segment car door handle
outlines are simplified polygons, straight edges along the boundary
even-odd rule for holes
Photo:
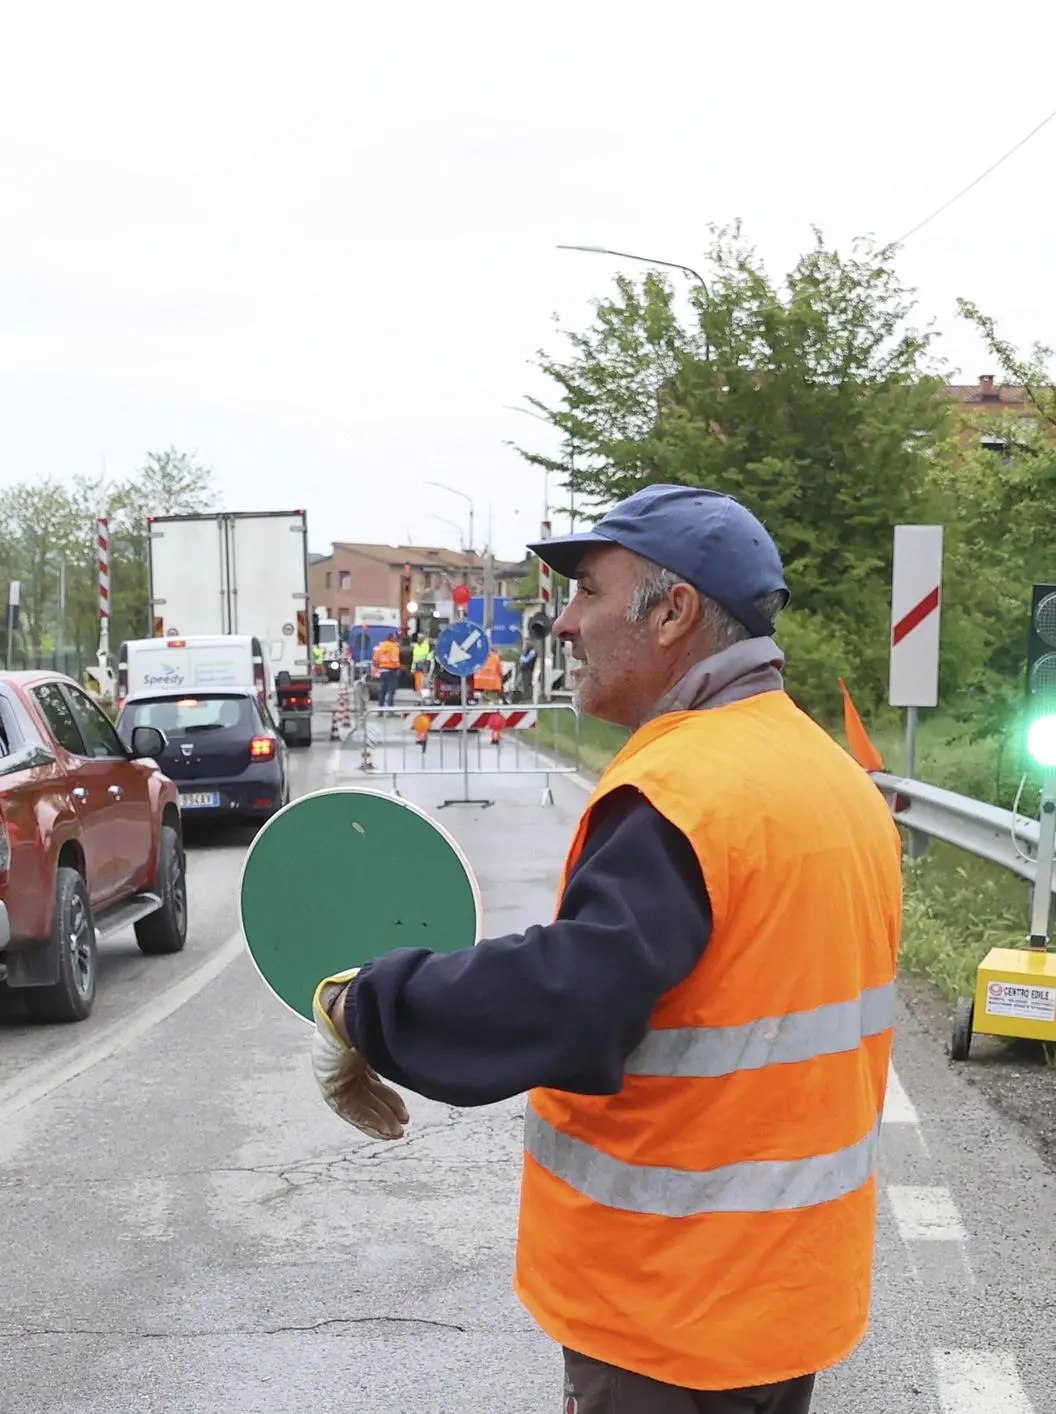
[[[86,788],[79,786],[74,788],[71,793],[76,800],[83,801],[87,799],[88,793]]]
[[[123,788],[118,785],[111,785],[108,789],[108,794],[118,801],[123,797]]]

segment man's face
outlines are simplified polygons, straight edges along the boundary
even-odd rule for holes
[[[628,620],[628,610],[637,587],[639,560],[629,552],[616,545],[590,549],[581,563],[576,593],[554,626],[555,635],[570,644],[575,665],[571,674],[574,702],[580,711],[620,725],[636,727],[641,719],[643,706],[655,694],[658,650],[646,625],[632,625]]]

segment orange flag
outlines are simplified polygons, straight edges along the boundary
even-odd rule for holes
[[[844,700],[844,725],[850,753],[859,765],[868,772],[883,771],[883,757],[870,739],[843,679],[841,677],[838,681]]]

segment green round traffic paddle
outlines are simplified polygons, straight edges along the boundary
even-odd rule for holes
[[[242,933],[255,966],[276,996],[299,1016],[311,1021],[313,995],[320,980],[401,947],[425,947],[445,953],[476,944],[482,925],[481,893],[469,863],[456,841],[421,809],[399,798],[370,789],[342,788],[311,793],[283,808],[261,829],[246,855],[239,888]]]

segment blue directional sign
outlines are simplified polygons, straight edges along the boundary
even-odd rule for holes
[[[436,641],[435,657],[443,669],[458,676],[468,677],[484,666],[490,651],[488,636],[480,626],[468,620],[458,620],[443,630]]]
[[[496,596],[492,601],[492,625],[490,639],[492,646],[499,647],[520,645],[522,638],[522,610],[508,597]],[[466,608],[466,617],[480,626],[485,626],[485,599],[481,596],[473,596]]]

